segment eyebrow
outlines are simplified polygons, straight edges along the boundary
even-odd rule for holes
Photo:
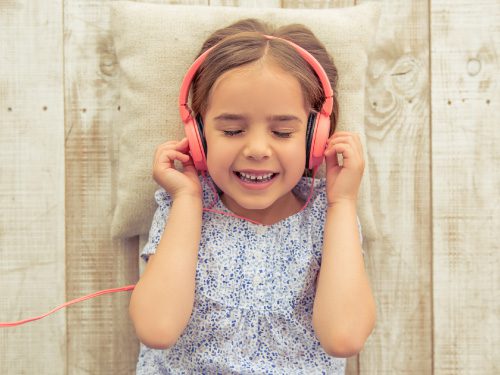
[[[285,114],[283,115],[275,115],[267,117],[267,121],[274,122],[286,122],[295,121],[301,123],[302,121],[300,118],[294,115]],[[214,120],[225,120],[232,121],[245,120],[246,116],[240,114],[226,113],[222,113],[214,118]]]
[[[292,115],[277,115],[273,116],[267,117],[268,121],[277,122],[286,122],[293,121],[301,123],[302,121],[299,117]]]
[[[226,113],[222,113],[214,118],[214,120],[244,120],[245,118],[245,116],[237,114]]]

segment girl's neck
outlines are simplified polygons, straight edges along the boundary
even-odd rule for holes
[[[221,200],[225,207],[235,214],[244,218],[246,218],[265,225],[272,225],[300,211],[304,207],[304,202],[300,199],[291,191],[277,200],[270,206],[264,209],[246,209],[238,205],[235,201],[225,194],[220,195]]]

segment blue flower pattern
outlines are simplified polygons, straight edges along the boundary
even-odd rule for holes
[[[305,209],[275,224],[267,226],[258,225],[242,219],[210,212],[203,212],[203,223],[196,275],[195,302],[190,320],[185,330],[174,346],[166,350],[151,349],[141,344],[137,370],[137,375],[168,374],[345,374],[345,359],[332,357],[324,352],[315,336],[312,325],[312,312],[317,274],[320,268],[326,206],[325,179],[316,179],[314,183],[314,192],[310,202]],[[162,235],[171,203],[170,196],[161,188],[155,194],[158,208],[153,219],[148,242],[140,255],[145,260],[154,253]],[[304,177],[294,189],[295,194],[305,200],[308,196],[312,180]],[[215,194],[209,186],[210,179],[202,179],[204,206],[210,205]],[[229,212],[219,199],[213,208],[220,211]]]

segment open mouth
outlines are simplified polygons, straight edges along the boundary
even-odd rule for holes
[[[234,173],[238,178],[244,182],[250,183],[254,183],[256,184],[268,182],[270,181],[278,175],[278,173],[255,174],[254,174],[242,172],[234,172]]]

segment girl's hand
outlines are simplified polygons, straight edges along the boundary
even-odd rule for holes
[[[173,200],[184,194],[201,199],[201,186],[198,178],[198,174],[195,168],[191,157],[187,154],[188,150],[188,142],[186,137],[179,141],[169,141],[162,144],[157,147],[155,154],[153,166],[153,179],[170,194]],[[181,161],[183,167],[183,171],[178,171],[173,164],[175,160]]]
[[[325,152],[326,166],[327,192],[327,198],[329,205],[342,201],[351,201],[356,202],[359,188],[361,181],[365,165],[362,145],[358,134],[349,132],[339,132],[333,134],[328,140]],[[337,153],[343,154],[343,166],[339,166],[337,157]]]

